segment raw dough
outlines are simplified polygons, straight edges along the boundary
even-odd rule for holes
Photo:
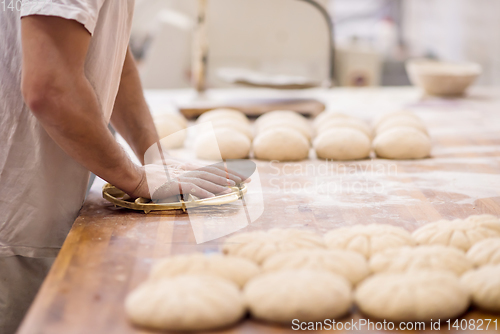
[[[234,119],[217,119],[210,121],[212,124],[212,129],[225,128],[235,130],[245,135],[251,140],[253,140],[253,135],[252,130],[249,124],[244,123]],[[211,128],[209,127],[205,127],[207,128],[203,128],[205,131]]]
[[[440,245],[431,245],[433,246],[406,247],[389,249],[382,252],[378,253],[371,257],[369,264],[371,271],[375,273],[382,272],[389,272],[394,273],[421,270],[438,270],[449,271],[459,276],[472,268],[472,264],[465,256],[464,252],[452,247],[448,247]]]
[[[160,114],[158,114],[153,116],[154,121],[160,121],[167,120],[171,121],[172,120],[179,124],[183,129],[187,128],[188,124],[187,120],[182,114],[170,112],[164,112]]]
[[[264,272],[268,272],[295,269],[303,269],[328,271],[346,278],[351,284],[355,285],[367,277],[370,273],[366,259],[358,253],[351,251],[343,250],[303,249],[294,251],[279,253],[267,259],[263,264],[262,268]]]
[[[427,224],[414,231],[412,235],[415,240],[418,244],[426,244],[452,246],[466,251],[474,244],[484,239],[494,237],[500,237],[500,220],[492,215],[478,215],[476,216],[471,216],[465,220],[461,220],[457,219],[452,221],[443,220]]]
[[[316,321],[337,318],[347,313],[352,304],[352,294],[349,282],[345,278],[326,271],[300,270],[287,270],[265,274],[254,278],[245,286],[244,293],[245,300],[253,317],[270,322],[289,323],[298,318],[301,322]]]
[[[313,123],[313,127],[316,131],[324,123],[334,119],[348,119],[355,118],[351,116],[340,112],[326,112],[326,111],[321,113],[314,119]]]
[[[316,152],[317,157],[322,159],[343,160],[356,160],[365,158],[369,156],[371,149],[371,142],[368,136],[357,129],[347,128],[334,128],[323,132],[318,135],[313,142],[313,146]]]
[[[216,109],[208,111],[204,113],[198,117],[197,122],[201,123],[205,122],[218,120],[225,119],[231,119],[242,122],[249,125],[249,121],[245,114],[235,109],[222,108],[220,109]]]
[[[225,254],[243,257],[251,260],[259,264],[263,263],[266,259],[278,253],[283,252],[301,249],[316,249],[325,247],[323,239],[320,235],[310,231],[293,229],[272,229],[266,232],[262,231],[243,233],[227,238],[222,249]]]
[[[395,273],[387,273],[374,275],[361,283],[355,293],[355,301],[362,312],[371,317],[397,322],[408,321],[425,321],[454,318],[466,311],[469,305],[469,294],[454,274],[444,271],[416,271],[418,272]]]
[[[155,119],[155,126],[159,136],[161,144],[165,149],[174,149],[183,147],[186,137],[187,132],[184,127],[180,124],[173,118],[166,118]]]
[[[347,227],[342,227],[329,231],[325,236],[325,243],[328,249],[345,249],[358,252],[368,258],[374,254],[390,248],[394,248],[406,246],[413,246],[414,242],[409,232],[402,228],[390,225],[382,224],[371,224],[367,225],[355,225]]]
[[[493,265],[500,265],[500,238],[489,238],[478,242],[474,245],[468,250],[466,255],[469,260],[476,266]]]
[[[426,126],[420,120],[405,116],[400,116],[402,117],[397,117],[387,120],[380,125],[376,130],[376,135],[379,135],[391,129],[398,127],[411,127],[416,129],[420,131],[426,135],[429,135]]]
[[[296,112],[287,110],[278,110],[265,113],[256,119],[254,126],[259,129],[261,125],[270,121],[277,120],[275,119],[282,120],[293,120],[301,123],[304,125],[309,125],[308,120],[303,116]]]
[[[349,128],[356,129],[364,133],[368,138],[372,138],[372,130],[367,124],[360,120],[352,118],[338,118],[326,122],[318,127],[318,135],[325,131],[333,129],[344,128]]]
[[[251,141],[243,134],[235,130],[226,128],[217,128],[212,132],[207,132],[200,134],[196,140],[195,147],[195,151],[197,158],[207,160],[232,159],[242,159],[248,157],[251,146]],[[214,136],[215,132],[215,137],[218,145],[215,145]]]
[[[462,284],[468,289],[472,296],[472,303],[476,306],[487,311],[500,312],[500,265],[488,265],[473,271],[470,271],[464,274],[461,279]]]
[[[197,253],[195,254],[174,256],[162,260],[154,265],[150,274],[150,280],[156,280],[186,274],[210,274],[221,277],[236,283],[239,287],[243,287],[249,279],[259,274],[260,270],[258,266],[252,261],[239,257],[229,256],[225,256],[221,254],[205,255]]]
[[[427,157],[430,155],[431,147],[431,142],[428,136],[416,129],[411,127],[397,127],[386,131],[377,136],[374,141],[373,144],[375,152],[379,157],[391,159],[419,159]]]
[[[408,111],[402,110],[404,111],[399,111],[387,113],[380,116],[374,121],[373,126],[375,129],[387,120],[398,117],[403,116],[420,120],[420,119],[415,113]]]
[[[176,330],[180,331],[207,330],[224,327],[236,322],[245,315],[245,306],[243,297],[236,284],[218,277],[207,275],[181,275],[176,277],[154,281],[147,281],[141,285],[127,296],[125,303],[126,312],[131,321],[137,325],[162,330]]]
[[[309,124],[305,124],[299,121],[292,119],[288,119],[273,119],[265,122],[260,125],[257,129],[257,133],[265,132],[267,130],[278,128],[290,128],[295,130],[299,132],[310,141],[312,138],[312,132],[311,128]]]
[[[259,134],[255,137],[253,145],[253,151],[256,159],[265,160],[290,161],[298,161],[307,159],[310,147],[309,142],[301,133],[293,129],[288,128],[278,127],[279,128],[270,129]]]

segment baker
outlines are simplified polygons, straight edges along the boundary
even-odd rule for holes
[[[108,128],[108,121],[124,137],[142,163],[147,149],[158,142],[158,136],[145,100],[134,60],[128,48],[134,0],[17,0],[14,5],[0,8],[0,305],[0,333],[9,334],[15,332],[48,271],[84,201],[90,171],[134,197],[150,197],[153,192],[159,196],[177,192],[194,194],[200,197],[208,197],[225,190],[227,185],[242,181],[239,177],[214,167],[193,171],[194,166],[170,160],[168,164],[181,172],[167,184],[157,189],[149,189],[144,166],[135,165],[115,140]],[[163,168],[157,168],[159,180],[164,172]]]

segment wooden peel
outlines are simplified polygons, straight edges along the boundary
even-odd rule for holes
[[[297,98],[277,98],[275,99],[245,99],[218,101],[193,101],[184,104],[180,104],[177,106],[182,114],[188,119],[192,119],[196,118],[206,111],[219,108],[229,108],[238,110],[250,117],[257,117],[267,112],[275,110],[290,110],[295,111],[305,116],[314,117],[316,116],[325,110],[325,105],[317,99]]]

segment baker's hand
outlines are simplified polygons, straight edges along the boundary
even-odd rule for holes
[[[149,164],[140,168],[143,175],[141,181],[133,193],[128,195],[134,198],[141,197],[155,199],[162,199],[181,194],[191,194],[199,198],[205,198],[214,197],[215,195],[229,192],[228,186],[233,186],[242,182],[242,177],[237,175],[233,172],[225,170],[219,167],[209,166],[199,168],[195,165],[187,163],[170,163],[166,165]]]

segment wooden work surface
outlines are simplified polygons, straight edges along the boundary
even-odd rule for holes
[[[369,120],[382,111],[398,109],[404,106],[412,109],[427,122],[434,143],[433,158],[416,161],[392,161],[375,159],[355,162],[329,162],[314,160],[285,164],[258,162],[258,178],[254,178],[257,208],[260,190],[264,206],[262,215],[237,232],[265,230],[275,227],[289,227],[309,229],[323,232],[336,227],[356,224],[385,223],[401,226],[411,231],[427,223],[441,219],[464,218],[470,215],[486,213],[500,215],[500,96],[492,90],[474,90],[467,99],[445,100],[433,98],[422,99],[416,89],[399,89],[318,91],[312,95]],[[105,334],[150,333],[131,326],[124,316],[123,302],[126,295],[145,279],[154,260],[174,254],[218,251],[224,237],[197,245],[188,214],[147,214],[115,208],[101,198],[98,188],[94,187],[71,231],[53,267],[20,330],[20,334],[60,334],[79,333]],[[241,324],[222,332],[227,333],[278,333],[293,332],[290,328],[266,325],[245,319]],[[213,226],[221,217],[235,215],[244,208],[236,206],[228,209],[210,209],[206,214],[207,226]],[[464,317],[473,319],[482,318],[499,319],[472,309]],[[161,92],[149,93],[149,100],[153,105],[161,100]],[[342,320],[360,319],[361,315],[356,312]]]

